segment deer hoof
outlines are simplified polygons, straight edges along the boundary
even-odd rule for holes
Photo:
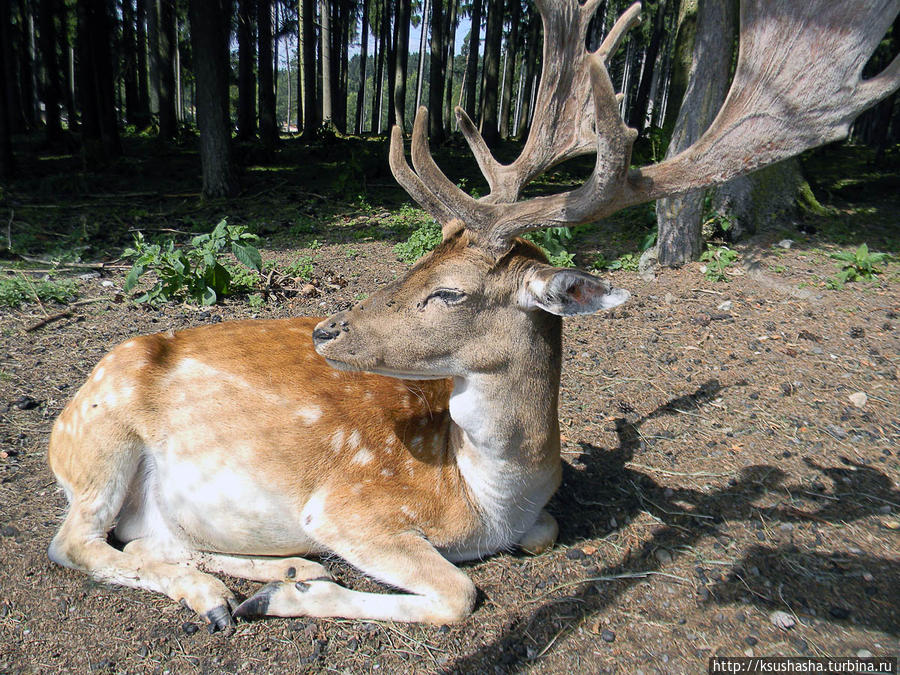
[[[211,634],[221,630],[229,633],[233,631],[234,625],[228,605],[220,605],[206,612],[204,616],[208,623],[208,629]]]
[[[240,604],[233,612],[233,616],[237,618],[247,619],[252,617],[265,616],[267,613],[271,597],[281,585],[279,582],[272,582],[262,587],[255,593]]]

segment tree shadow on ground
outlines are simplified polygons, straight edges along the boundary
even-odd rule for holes
[[[720,384],[711,380],[692,394],[674,399],[637,421],[616,420],[619,447],[610,452],[583,442],[585,465],[576,469],[567,466],[561,488],[549,506],[551,513],[562,514],[560,543],[569,544],[606,535],[611,513],[628,519],[645,510],[661,523],[641,549],[623,557],[620,563],[585,570],[584,579],[567,582],[568,596],[549,593],[540,604],[526,604],[500,637],[444,668],[443,673],[483,672],[486,666],[497,672],[518,671],[529,662],[528,644],[548,645],[563,630],[572,630],[616,603],[625,591],[643,580],[664,573],[654,551],[660,548],[673,552],[692,547],[706,537],[730,537],[722,531],[725,521],[747,524],[757,530],[760,543],[748,547],[740,561],[723,572],[698,569],[695,594],[699,603],[731,604],[748,601],[765,609],[786,608],[804,620],[811,615],[838,623],[850,621],[895,635],[900,634],[900,617],[891,580],[900,579],[900,565],[896,560],[875,558],[857,551],[801,551],[792,544],[764,545],[773,537],[768,529],[787,523],[846,523],[878,513],[879,504],[900,502],[900,494],[888,477],[873,468],[844,459],[845,467],[824,467],[807,460],[807,465],[833,480],[836,488],[830,491],[820,482],[809,485],[787,482],[789,477],[774,465],[747,466],[724,489],[709,491],[668,487],[648,475],[625,466],[641,447],[640,426],[650,418],[696,407],[718,395]],[[800,509],[782,500],[772,507],[756,506],[755,499],[773,489],[787,495],[800,494],[822,506],[813,510]],[[616,576],[614,583],[597,586],[597,580],[609,581]]]

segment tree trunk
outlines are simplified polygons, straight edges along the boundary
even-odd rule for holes
[[[499,139],[498,119],[499,115],[498,107],[499,103],[498,95],[499,73],[502,41],[503,21],[504,17],[503,13],[504,5],[503,0],[489,0],[485,41],[482,92],[481,123],[481,133],[489,147],[495,147]]]
[[[174,68],[175,60],[175,43],[177,39],[175,17],[175,0],[158,0],[158,56],[159,79],[158,88],[159,110],[159,138],[165,142],[174,140],[177,134],[177,118],[175,106],[176,101]]]
[[[641,74],[640,81],[634,103],[630,109],[629,125],[641,132],[645,130],[651,88],[661,44],[665,34],[666,0],[660,0],[655,8],[654,27],[645,54],[644,66]]]
[[[86,165],[92,168],[104,163],[121,152],[114,101],[112,66],[112,56],[110,50],[111,18],[108,13],[106,0],[77,0],[78,26],[78,77],[82,119],[83,156]]]
[[[15,171],[15,164],[12,150],[11,133],[7,95],[8,87],[4,85],[0,90],[0,179],[10,179]],[[9,28],[11,21],[9,4],[5,2],[0,2],[0,72],[5,76],[7,72],[9,54],[8,45]]]
[[[385,44],[387,49],[386,57],[387,61],[387,127],[389,131],[397,122],[398,116],[394,105],[396,93],[397,79],[397,47],[399,39],[399,21],[397,16],[393,16],[393,21],[389,23],[388,38]],[[400,11],[400,0],[394,0],[385,4],[387,8],[392,6],[394,10],[388,12],[388,16]]]
[[[432,0],[430,57],[429,92],[429,132],[432,142],[436,144],[444,141],[443,106],[444,82],[446,75],[446,51],[445,47],[446,29],[444,25],[443,6],[443,0]]]
[[[236,188],[236,181],[231,162],[231,129],[229,113],[229,49],[231,0],[190,0],[189,6],[192,46],[196,87],[196,101],[200,142],[200,155],[203,178],[203,198],[218,198],[232,195]]]
[[[274,72],[272,41],[272,11],[271,0],[256,0],[257,17],[256,15],[258,54],[258,98],[259,120],[259,135],[262,147],[267,154],[273,152],[276,144],[277,136],[275,107]]]
[[[521,8],[521,0],[509,0],[508,9],[511,25],[509,34],[506,43],[506,64],[503,75],[503,93],[500,103],[500,114],[499,129],[501,139],[509,138],[513,82],[516,68],[518,52],[518,38]]]
[[[705,130],[712,121],[723,101],[728,88],[737,16],[736,2],[729,0],[725,2],[701,2],[698,10],[696,35],[692,52],[692,64],[688,84],[666,156],[670,157],[692,144]],[[700,256],[703,244],[701,226],[704,190],[698,190],[680,196],[657,200],[656,209],[658,225],[657,260],[662,266],[679,266]]]
[[[321,43],[320,47],[321,53],[322,114],[323,124],[333,126],[333,116],[331,78],[331,15],[329,0],[320,0]]]
[[[236,26],[238,49],[238,91],[237,116],[238,138],[244,141],[252,139],[256,133],[256,79],[254,75],[254,69],[256,58],[256,48],[253,31],[254,31],[255,11],[254,0],[238,0],[237,26]]]
[[[523,82],[522,103],[520,107],[520,115],[516,124],[515,135],[520,138],[525,135],[530,124],[532,102],[538,85],[538,68],[541,51],[541,21],[533,12],[529,24],[526,42],[526,49],[522,72]]]
[[[409,58],[409,36],[411,9],[411,0],[399,0],[398,4],[396,49],[393,96],[393,106],[395,123],[405,130],[408,62]]]
[[[470,118],[475,119],[477,107],[476,103],[478,64],[479,59],[482,6],[483,0],[473,0],[472,5],[470,33],[468,47],[468,56],[465,74],[465,97],[464,108]]]
[[[697,27],[698,0],[681,0],[678,14],[675,41],[672,56],[670,80],[666,106],[667,111],[664,117],[663,128],[668,129],[673,129],[687,88],[692,65],[693,51]]]
[[[379,19],[379,38],[377,46],[376,67],[372,116],[372,132],[381,134],[382,129],[381,124],[384,93],[384,73],[385,51],[389,27],[388,14],[389,0],[383,0],[381,7]]]
[[[24,31],[23,38],[23,49],[20,53],[20,74],[21,78],[23,113],[29,129],[36,129],[39,124],[36,75],[37,67],[34,24],[32,9],[28,0],[20,0],[22,27]]]
[[[5,50],[5,63],[4,82],[5,86],[8,117],[11,133],[17,133],[25,130],[26,124],[22,108],[22,93],[20,87],[20,77],[19,58],[21,50],[21,43],[19,31],[16,31],[12,18],[14,7],[9,0],[0,0],[7,5],[5,9],[8,13],[9,20],[0,26],[2,41],[0,48]],[[21,21],[17,23],[21,28]]]
[[[418,53],[418,63],[416,81],[415,107],[416,113],[421,105],[422,95],[422,88],[425,75],[424,71],[425,65],[426,40],[427,36],[429,20],[428,7],[429,9],[429,0],[423,0],[422,7],[422,15],[420,25],[420,39]]]
[[[136,123],[138,127],[146,127],[150,122],[150,103],[149,80],[147,53],[148,44],[146,24],[147,20],[147,0],[136,0],[136,44],[137,66],[137,110]]]
[[[365,110],[366,76],[368,53],[369,19],[369,0],[363,0],[363,10],[361,26],[361,47],[360,60],[359,83],[357,94],[357,100],[355,124],[355,131],[358,135],[363,133],[363,121]]]
[[[317,79],[316,75],[315,0],[299,0],[301,13],[300,20],[302,27],[302,44],[301,49],[303,61],[302,67],[303,115],[303,138],[310,139],[319,125],[319,120],[316,87]]]
[[[445,34],[449,37],[445,46],[446,50],[445,63],[446,73],[444,103],[444,127],[445,135],[450,133],[453,116],[453,87],[455,63],[455,45],[458,22],[458,14],[459,0],[449,0],[449,10],[445,16]]]
[[[159,5],[162,0],[147,0],[147,25],[149,92],[149,108],[151,116],[159,114],[159,82],[160,74],[159,51]]]
[[[57,54],[57,42],[56,17],[58,13],[58,0],[41,0],[39,12],[41,52],[42,56],[44,81],[43,88],[43,98],[45,106],[45,126],[47,139],[50,144],[58,143],[62,134],[60,108],[61,95],[60,72]],[[126,59],[131,52],[130,47],[126,44]]]

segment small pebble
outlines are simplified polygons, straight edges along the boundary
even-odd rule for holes
[[[792,628],[796,623],[794,618],[786,612],[779,610],[770,613],[770,620],[772,624],[779,628],[786,630]]]
[[[862,408],[866,405],[868,400],[867,395],[863,392],[856,392],[849,395],[848,398],[853,405],[858,408]]]
[[[660,548],[655,551],[655,556],[657,560],[660,564],[669,564],[672,560],[672,556],[670,552],[665,549]]]
[[[793,531],[794,527],[793,523],[788,522],[786,523],[781,523],[777,528],[782,532],[788,533]]]
[[[600,636],[602,640],[608,643],[611,643],[615,641],[616,637],[615,633],[609,629],[602,629]]]
[[[753,636],[749,636],[745,638],[745,642],[750,646],[754,646],[758,643],[758,639]]]
[[[0,528],[0,536],[9,537],[14,537],[19,534],[19,530],[13,526],[9,525],[5,525]]]
[[[891,513],[891,506],[889,505],[883,505],[878,508],[878,513],[883,515],[887,515]]]
[[[778,242],[777,246],[781,248],[788,249],[790,249],[794,241],[790,239],[783,239]]]
[[[182,624],[182,628],[183,632],[187,635],[192,635],[199,630],[199,626],[192,622],[186,622]]]
[[[721,303],[717,306],[717,310],[722,312],[726,312],[730,311],[733,307],[733,301],[728,300]]]
[[[865,649],[860,649],[856,651],[856,656],[860,658],[870,658],[874,655],[869,650]]]
[[[571,548],[566,551],[566,558],[573,560],[577,560],[584,559],[585,555],[584,551],[578,548]]]
[[[829,613],[833,618],[842,620],[850,617],[851,611],[846,608],[838,606],[833,606],[829,608]]]

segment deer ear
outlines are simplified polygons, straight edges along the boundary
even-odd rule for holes
[[[574,269],[538,266],[527,275],[519,297],[519,304],[525,309],[540,309],[559,316],[582,314],[588,314],[615,307],[625,302],[630,296],[629,291],[613,287],[607,282],[583,271]]]

